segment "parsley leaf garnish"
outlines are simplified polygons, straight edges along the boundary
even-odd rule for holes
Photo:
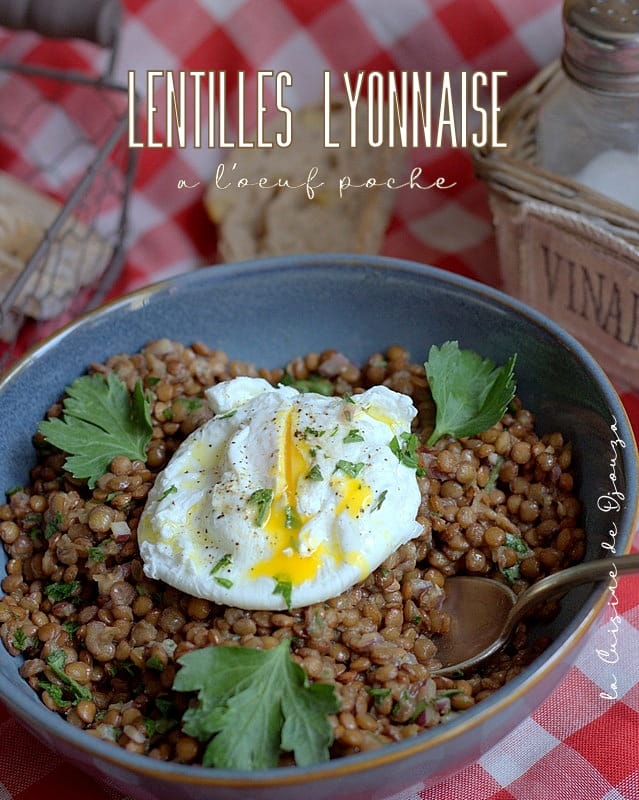
[[[384,489],[379,495],[375,503],[370,510],[372,512],[380,509],[386,498],[388,490]]]
[[[94,488],[98,478],[105,474],[112,459],[120,455],[137,460],[145,460],[147,446],[152,436],[152,426],[150,414],[150,401],[145,397],[141,382],[137,382],[132,395],[124,382],[112,373],[105,377],[100,374],[85,375],[75,380],[66,390],[67,396],[63,402],[63,417],[41,421],[38,429],[49,443],[69,454],[63,466],[76,478],[87,479],[89,488]]]
[[[61,649],[57,649],[52,651],[46,659],[46,663],[59,680],[63,683],[65,688],[70,691],[74,698],[74,704],[81,700],[91,700],[92,696],[90,691],[87,687],[80,684],[74,679],[67,675],[64,669],[66,662],[66,653]]]
[[[208,743],[203,758],[204,765],[232,769],[263,769],[277,766],[281,750],[293,752],[297,765],[304,766],[328,760],[333,734],[327,715],[339,711],[339,702],[331,685],[319,683],[310,684],[304,670],[290,656],[290,639],[285,639],[275,647],[267,650],[238,647],[212,646],[192,651],[179,658],[182,668],[176,676],[172,687],[178,691],[198,691],[199,705],[186,711],[183,718],[183,728],[186,733]]]
[[[343,440],[344,443],[363,442],[364,438],[359,430],[354,428],[350,430]]]
[[[80,588],[80,582],[76,580],[68,583],[60,582],[50,583],[45,587],[44,592],[51,602],[58,602],[71,598]]]
[[[363,469],[365,465],[364,462],[352,462],[340,459],[338,460],[334,471],[340,470],[349,476],[353,478],[357,477]]]
[[[288,609],[290,610],[292,606],[292,584],[290,580],[285,580],[274,578],[276,584],[273,590],[273,594],[282,596]]]
[[[160,498],[160,502],[165,499],[169,495],[174,493],[178,493],[178,489],[175,485],[171,485],[170,487],[165,490],[162,494]]]
[[[512,356],[503,367],[496,367],[493,361],[470,350],[460,350],[457,341],[447,341],[439,348],[434,345],[430,348],[428,360],[424,365],[436,409],[436,425],[426,444],[433,445],[445,434],[458,438],[475,435],[489,428],[500,420],[515,395],[514,367],[517,355]]]
[[[268,517],[274,494],[272,489],[263,488],[255,491],[249,496],[249,503],[253,504],[257,506],[257,513],[255,523],[260,528]]]
[[[323,478],[319,465],[315,464],[309,471],[306,475],[305,478],[309,480],[317,481],[321,481]]]
[[[224,568],[230,566],[232,562],[232,556],[229,552],[220,558],[209,571],[212,576]]]
[[[290,373],[285,372],[280,382],[282,385],[291,386],[303,393],[308,392],[320,394],[326,396],[332,396],[334,393],[334,386],[330,381],[317,375],[311,375],[306,379],[295,379]]]
[[[400,435],[401,444],[395,435],[392,439],[389,444],[390,449],[402,464],[409,468],[418,470],[419,464],[419,458],[416,449],[419,443],[418,437],[414,434],[403,431]]]

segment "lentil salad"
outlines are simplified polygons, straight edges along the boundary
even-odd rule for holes
[[[9,652],[25,656],[21,672],[49,708],[64,715],[70,723],[132,751],[192,764],[202,760],[202,744],[181,731],[180,721],[192,697],[172,690],[180,656],[210,644],[269,649],[292,636],[292,654],[311,680],[335,684],[341,710],[330,717],[335,739],[330,753],[334,758],[413,736],[482,700],[521,670],[545,643],[529,643],[523,625],[509,648],[480,671],[454,679],[430,674],[437,665],[435,634],[446,630],[448,620],[441,608],[446,577],[463,571],[509,581],[517,593],[539,577],[583,559],[585,544],[571,470],[571,449],[560,433],[537,436],[533,415],[516,401],[500,422],[478,436],[461,439],[444,438],[433,447],[419,447],[422,535],[402,546],[366,580],[328,602],[286,612],[251,612],[218,606],[145,578],[137,549],[135,528],[154,478],[182,440],[211,415],[201,396],[207,385],[241,375],[262,376],[271,381],[328,380],[337,394],[352,394],[379,383],[411,396],[419,410],[416,432],[423,443],[433,427],[433,405],[422,365],[411,364],[407,351],[396,345],[359,367],[334,350],[295,359],[282,370],[261,370],[198,343],[190,347],[160,339],[133,356],[117,355],[91,371],[116,373],[132,390],[138,378],[152,395],[153,436],[144,462],[116,456],[93,490],[63,471],[63,454],[46,448],[37,435],[38,459],[30,485],[12,493],[0,510],[0,535],[9,556],[0,609],[0,634]],[[58,416],[62,407],[56,404],[48,414]],[[540,613],[553,614],[552,605]]]

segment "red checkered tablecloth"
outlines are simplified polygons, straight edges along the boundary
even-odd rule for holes
[[[501,84],[504,98],[559,54],[561,44],[560,3],[553,0],[277,0],[131,0],[127,0],[115,77],[125,82],[128,70],[227,70],[229,74],[260,69],[287,69],[295,75],[295,102],[321,98],[322,71],[390,70],[473,71],[508,70],[508,76]],[[594,629],[577,663],[540,708],[479,760],[433,788],[401,792],[395,800],[639,800],[639,581],[624,577],[617,592],[621,622],[618,634],[619,662],[611,667],[596,655],[609,645],[610,608]],[[131,201],[126,267],[115,288],[114,295],[216,260],[215,232],[202,207],[202,192],[222,154],[205,148],[143,149]],[[383,247],[384,254],[425,262],[490,283],[498,283],[496,252],[485,190],[474,177],[470,160],[464,151],[431,149],[412,154],[413,162],[423,167],[424,175],[443,176],[457,185],[448,191],[400,191]],[[0,800],[37,800],[44,796],[83,800],[121,799],[123,795],[82,775],[26,733],[0,704]],[[102,54],[85,42],[50,43],[30,33],[12,35],[0,31],[0,55],[31,63],[55,63],[90,71],[101,65]],[[627,393],[622,396],[637,431],[639,427],[639,396]],[[617,701],[603,699],[615,680]],[[196,188],[178,189],[179,179]]]

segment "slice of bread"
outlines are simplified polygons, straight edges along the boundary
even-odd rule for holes
[[[111,245],[86,225],[74,217],[69,217],[39,263],[34,265],[27,280],[11,303],[7,301],[7,296],[39,245],[49,233],[49,229],[62,210],[61,204],[34,190],[23,182],[0,171],[0,306],[2,313],[0,320],[0,339],[12,341],[24,316],[40,320],[49,320],[62,313],[80,288],[88,286],[98,279],[112,254]]]
[[[375,253],[379,251],[392,211],[395,191],[384,187],[346,189],[340,198],[339,181],[347,175],[353,186],[372,178],[382,182],[397,174],[399,161],[398,152],[387,147],[371,148],[361,134],[367,130],[367,106],[361,102],[358,106],[359,141],[355,148],[350,147],[350,112],[345,102],[333,101],[331,108],[331,140],[342,143],[339,148],[325,148],[324,143],[324,109],[320,106],[310,106],[293,112],[292,143],[288,148],[257,148],[230,153],[224,164],[224,177],[219,184],[232,183],[229,188],[219,188],[214,181],[209,184],[204,200],[209,216],[218,227],[218,246],[220,257],[226,261],[244,260],[256,257],[309,252],[346,252]],[[293,188],[283,187],[266,188],[254,186],[238,188],[237,181],[242,176],[253,182],[266,177],[270,185],[286,179]],[[304,185],[313,167],[318,169],[311,186],[325,185],[314,189],[314,197],[310,199]],[[282,128],[270,122],[271,132]]]

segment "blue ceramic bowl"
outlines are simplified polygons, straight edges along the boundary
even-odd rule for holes
[[[613,522],[617,525],[616,553],[627,552],[637,519],[637,457],[631,429],[619,399],[600,368],[579,344],[552,322],[518,302],[479,284],[421,265],[387,258],[329,256],[284,258],[205,269],[142,290],[81,318],[26,356],[0,383],[0,401],[6,423],[0,429],[0,488],[25,484],[34,456],[30,439],[47,408],[88,365],[117,352],[134,352],[151,339],[167,336],[188,344],[198,339],[227,351],[233,357],[273,368],[309,351],[338,348],[356,361],[397,342],[408,348],[415,362],[424,360],[431,344],[453,339],[501,363],[517,351],[518,392],[536,414],[540,431],[561,430],[573,442],[588,541],[587,559],[601,556]],[[162,763],[126,752],[77,730],[46,708],[18,674],[19,662],[0,647],[0,693],[10,709],[37,737],[85,770],[108,778],[123,791],[137,798],[256,800],[382,799],[418,782],[434,782],[475,760],[535,709],[553,689],[583,646],[585,635],[606,600],[607,588],[601,586],[571,593],[552,629],[555,639],[547,651],[512,682],[458,718],[408,741],[310,768],[294,767],[247,773]],[[615,466],[618,488],[627,497],[619,513],[599,511],[597,499],[609,493],[613,438],[625,441]]]

